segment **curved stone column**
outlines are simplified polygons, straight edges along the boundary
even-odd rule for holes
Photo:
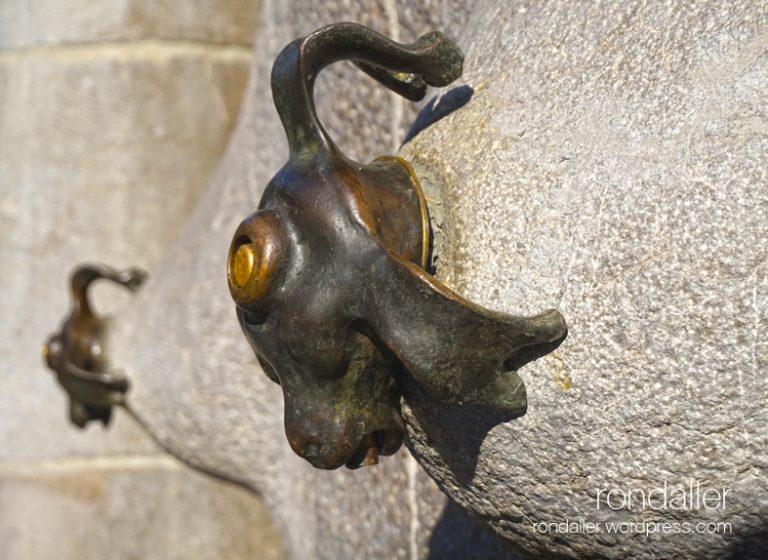
[[[451,497],[528,555],[574,558],[759,558],[766,542],[768,348],[765,335],[768,318],[768,8],[747,1],[724,5],[634,2],[576,6],[567,2],[479,3],[459,40],[466,50],[464,105],[414,136],[402,153],[415,161],[421,174],[440,188],[443,207],[438,275],[465,296],[508,313],[529,313],[556,306],[568,320],[569,336],[558,350],[520,370],[528,389],[529,409],[524,417],[504,424],[482,412],[439,405],[415,390],[407,399],[411,451]],[[692,485],[710,491],[710,509],[700,502],[662,505],[658,491],[643,509],[642,495],[667,485],[669,498]],[[644,534],[638,525],[628,533],[608,534],[605,523],[691,523],[692,534]],[[602,523],[603,530],[559,534],[536,523],[569,521]],[[729,523],[712,534],[694,534],[700,522]],[[427,121],[452,99],[447,95],[420,118]],[[714,498],[727,492],[725,507]]]

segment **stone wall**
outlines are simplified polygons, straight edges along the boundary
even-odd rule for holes
[[[415,390],[407,400],[411,450],[428,472],[452,498],[527,555],[554,558],[763,558],[768,540],[768,342],[768,20],[768,5],[749,2],[632,2],[574,5],[568,2],[512,2],[503,7],[491,0],[477,3],[463,34],[466,57],[462,87],[472,91],[469,102],[415,136],[402,152],[442,190],[445,238],[437,275],[479,304],[511,313],[529,314],[556,306],[569,324],[569,337],[555,352],[521,369],[529,395],[527,415],[511,422],[437,403]],[[641,494],[666,487],[670,495],[694,487],[729,494],[726,507],[709,509],[694,500],[685,507],[642,508]],[[538,524],[581,519],[604,526],[600,533],[541,531]],[[656,523],[657,532],[607,533],[607,523]],[[615,489],[614,506],[606,505],[606,492]],[[635,503],[620,505],[630,489]]]
[[[180,2],[44,1],[0,3],[0,329],[0,555],[3,559],[188,558],[279,558],[281,549],[260,499],[240,489],[193,472],[166,456],[129,417],[119,412],[108,432],[94,425],[81,433],[68,423],[65,396],[41,361],[40,348],[45,336],[57,327],[69,307],[67,277],[74,264],[89,260],[151,269],[179,232],[219,160],[239,111],[247,81],[258,6],[253,1]],[[117,312],[132,302],[118,290],[101,286],[96,292],[101,310]]]

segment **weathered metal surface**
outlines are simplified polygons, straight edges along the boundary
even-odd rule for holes
[[[429,85],[445,86],[461,75],[463,56],[457,46],[438,31],[423,36],[412,45],[400,45],[358,24],[334,24],[289,44],[276,59],[272,72],[272,94],[289,142],[290,158],[266,188],[258,210],[240,224],[230,246],[228,273],[230,292],[238,307],[238,319],[265,372],[284,389],[286,434],[293,450],[317,467],[333,469],[345,465],[352,468],[377,462],[379,454],[390,455],[400,447],[403,437],[398,378],[408,374],[434,397],[457,403],[469,403],[492,407],[512,418],[526,412],[525,386],[513,369],[557,346],[567,333],[564,318],[554,309],[532,317],[516,317],[486,310],[464,299],[435,279],[426,269],[429,246],[427,208],[414,172],[402,158],[380,158],[365,166],[346,158],[335,145],[317,119],[312,96],[315,78],[326,65],[349,58],[389,88],[412,99],[422,98]]]
[[[89,422],[96,419],[107,425],[111,418],[112,406],[124,404],[129,385],[128,379],[120,373],[111,370],[105,351],[105,341],[108,319],[95,315],[87,295],[94,280],[105,279],[135,292],[147,276],[142,270],[131,269],[120,272],[103,265],[81,265],[76,268],[71,277],[71,286],[73,302],[72,310],[63,324],[60,332],[52,335],[43,347],[43,355],[49,368],[55,372],[58,381],[69,396],[71,421],[81,429]]]

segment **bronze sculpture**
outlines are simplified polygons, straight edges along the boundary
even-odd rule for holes
[[[439,32],[428,33],[411,45],[400,45],[358,24],[339,22],[291,43],[278,55],[272,70],[272,95],[289,141],[290,159],[268,184],[257,210],[238,226],[229,251],[228,282],[240,323],[266,374],[282,386],[285,400],[285,428],[291,447],[317,468],[355,467],[377,463],[379,455],[393,454],[403,442],[403,426],[399,410],[398,376],[409,375],[432,396],[453,402],[486,405],[515,416],[526,411],[525,386],[513,368],[529,356],[543,355],[566,336],[567,329],[561,313],[553,310],[525,319],[483,309],[454,293],[425,270],[430,243],[428,209],[417,178],[410,165],[399,157],[384,157],[363,166],[343,156],[317,119],[313,98],[314,79],[325,66],[347,58],[389,88],[412,100],[422,99],[427,85],[446,86],[461,75],[463,55],[455,44]]]
[[[113,406],[125,404],[125,395],[129,388],[129,383],[126,377],[110,368],[106,355],[105,338],[108,320],[95,314],[90,303],[88,292],[93,282],[100,279],[105,279],[135,292],[147,277],[144,272],[135,268],[119,272],[104,265],[80,265],[75,269],[70,280],[73,303],[72,310],[62,326],[61,331],[51,336],[43,347],[43,356],[49,368],[54,371],[60,384],[69,395],[71,421],[81,429],[92,420],[101,421],[105,426],[110,422]]]

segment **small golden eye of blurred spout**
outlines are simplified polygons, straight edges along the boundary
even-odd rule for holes
[[[246,286],[250,278],[254,268],[255,256],[254,248],[252,243],[246,243],[239,246],[236,251],[233,258],[233,263],[232,274],[234,283],[238,288],[242,288]]]

